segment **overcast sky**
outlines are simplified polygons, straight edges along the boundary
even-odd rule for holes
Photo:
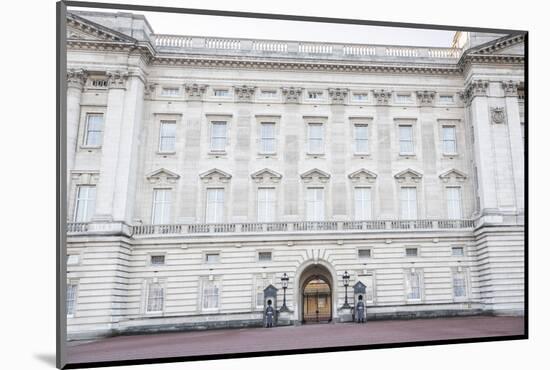
[[[136,13],[145,15],[155,33],[164,34],[250,38],[268,39],[314,41],[372,44],[379,44],[450,47],[455,31],[447,31],[356,25],[349,25],[291,21],[289,21],[195,15],[133,11]],[[108,12],[116,12],[116,10],[99,9],[99,11]],[[73,8],[77,10],[97,10],[90,8]]]

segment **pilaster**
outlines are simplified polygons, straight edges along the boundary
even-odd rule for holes
[[[78,129],[80,117],[80,106],[82,91],[84,85],[87,79],[87,71],[80,69],[78,70],[68,70],[67,73],[67,136],[67,170],[68,172],[74,169],[74,164],[77,146]],[[70,176],[67,176],[68,182],[70,181]]]

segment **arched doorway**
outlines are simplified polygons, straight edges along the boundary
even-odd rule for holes
[[[333,320],[333,312],[334,292],[332,275],[326,267],[318,264],[314,264],[307,267],[302,273],[300,277],[301,314],[300,319],[302,323],[327,323]]]

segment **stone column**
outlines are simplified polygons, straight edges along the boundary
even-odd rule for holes
[[[70,179],[69,172],[74,169],[74,164],[78,143],[78,131],[80,119],[80,106],[82,90],[87,78],[87,73],[83,70],[69,70],[67,73],[67,117],[66,127],[67,137],[67,173],[68,171],[67,181],[69,184]]]
[[[518,212],[523,213],[524,209],[524,150],[521,131],[521,122],[519,110],[518,93],[518,82],[512,81],[504,81],[502,84],[505,96],[505,108],[507,115],[507,119],[510,147],[511,152],[513,173],[512,173],[515,190],[515,205]]]
[[[496,171],[494,163],[494,151],[492,146],[493,140],[491,136],[490,117],[489,107],[487,94],[488,82],[481,80],[474,80],[467,86],[464,97],[467,105],[469,105],[470,117],[474,132],[474,153],[475,163],[477,164],[478,194],[480,198],[480,209],[481,213],[495,211],[498,209],[498,205],[496,181]]]
[[[114,221],[114,214],[115,191],[117,180],[117,172],[119,159],[119,155],[124,155],[129,152],[129,148],[121,146],[121,137],[123,124],[126,87],[128,75],[117,72],[109,73],[108,86],[107,109],[105,117],[104,130],[102,149],[102,158],[100,168],[100,176],[97,188],[95,215],[93,219],[96,221]]]

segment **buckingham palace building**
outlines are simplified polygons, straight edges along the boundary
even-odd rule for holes
[[[277,326],[352,321],[359,293],[364,298],[367,320],[468,315],[524,315],[524,34],[458,32],[449,48],[312,42],[156,34],[143,14],[70,11],[67,16],[67,339],[90,339],[119,334],[264,325],[265,289],[272,292]]]

